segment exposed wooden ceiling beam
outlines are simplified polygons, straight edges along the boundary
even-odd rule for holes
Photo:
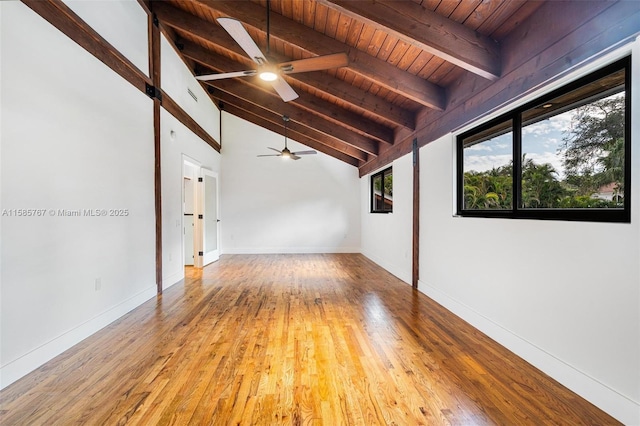
[[[299,84],[323,93],[347,103],[355,109],[363,113],[369,113],[387,122],[392,126],[400,126],[414,131],[416,127],[416,113],[400,107],[377,96],[355,87],[341,80],[322,72],[288,74],[287,78]],[[216,44],[222,50],[236,54],[241,58],[243,63],[250,69],[254,67],[255,63],[249,59],[236,43],[223,31],[210,31],[211,23],[192,16],[181,10],[170,6],[163,5],[157,8],[159,17],[161,16],[166,25],[184,34]],[[271,52],[269,56],[279,63],[290,61],[290,58]],[[225,72],[231,71],[226,68]]]
[[[501,42],[505,64],[502,77],[497,82],[487,82],[476,76],[460,81],[453,96],[456,98],[445,112],[425,111],[418,121],[419,125],[415,134],[398,140],[394,146],[382,152],[373,160],[360,167],[359,172],[361,177],[374,171],[411,152],[413,137],[417,138],[419,148],[450,132],[463,127],[474,121],[483,120],[493,112],[515,102],[549,82],[550,75],[557,78],[577,69],[583,64],[603,56],[614,46],[618,46],[634,40],[640,31],[640,9],[635,2],[584,2],[548,2],[542,5],[529,20],[521,24]],[[524,50],[522,42],[529,37],[529,39]],[[577,44],[576,40],[586,41]]]
[[[349,145],[374,156],[378,155],[379,150],[376,142],[343,127],[337,126],[333,123],[319,116],[311,114],[307,111],[293,104],[283,102],[278,98],[267,93],[257,90],[239,79],[229,79],[206,82],[211,86],[266,109],[281,116],[286,115],[295,121],[306,125],[334,138],[338,139]]]
[[[365,118],[355,113],[343,109],[335,105],[311,95],[299,91],[299,98],[287,103],[295,105],[332,122],[337,125],[345,127],[365,137],[371,137],[391,145],[394,137],[393,130]],[[233,69],[240,69],[242,64],[202,48],[192,43],[184,42],[181,52],[185,56],[218,72],[223,72]],[[279,97],[268,84],[260,80],[257,76],[237,78],[241,83],[249,85],[254,89],[263,91],[279,99]]]
[[[402,126],[411,130],[415,130],[415,113],[388,102],[379,97],[355,87],[341,80],[321,72],[290,74],[288,78],[327,94],[348,103],[357,109],[368,112],[394,125]],[[221,27],[196,17],[188,13],[164,3],[152,3],[154,10],[159,18],[166,26],[200,39],[216,44],[222,50],[233,53],[245,59],[245,54],[242,50]],[[292,59],[271,52],[271,56],[278,62],[284,62]],[[247,66],[255,64],[247,57],[244,62]]]
[[[304,73],[294,74],[287,76],[302,85],[311,87],[318,91],[339,99],[349,104],[359,110],[370,113],[394,125],[401,126],[411,130],[415,130],[415,113],[388,102],[377,96],[321,72]]]
[[[353,47],[315,31],[303,25],[276,13],[271,13],[270,21],[270,32],[272,37],[284,43],[293,45],[313,55],[321,55],[344,52],[349,56],[349,70],[363,77],[373,81],[377,84],[404,97],[436,110],[445,110],[445,92],[443,88],[402,70],[387,62],[372,56]],[[252,2],[194,0],[199,4],[228,16],[238,19],[244,23],[253,27],[260,31],[266,31],[266,18],[265,9]]]
[[[500,75],[501,62],[498,43],[465,26],[429,10],[416,3],[408,1],[404,2],[383,0],[358,1],[336,0],[317,0],[317,2],[325,5],[353,19],[367,23],[376,29],[393,35],[405,42],[443,59],[471,72],[491,80],[496,80]]]
[[[358,166],[364,164],[369,158],[367,154],[354,148],[294,121],[289,121],[287,135],[298,142],[317,150],[323,152],[349,164]],[[218,101],[222,102],[222,110],[250,121],[282,135],[284,134],[282,120],[281,116],[222,91],[215,91],[211,96]],[[247,114],[259,119],[260,120],[249,120]]]
[[[334,104],[298,90],[299,98],[289,102],[294,103],[310,112],[324,117],[332,121],[337,125],[346,127],[362,135],[387,144],[393,144],[394,138],[394,130],[364,117],[358,114],[339,107]],[[221,45],[223,49],[244,57],[244,54],[227,33],[216,24],[205,21],[180,10],[162,3],[153,3],[154,11],[162,23],[188,33],[198,38]],[[247,67],[226,57],[214,53],[196,45],[185,41],[182,53],[187,56],[219,72],[247,69]],[[272,88],[261,84],[254,87],[273,93]],[[253,68],[254,64],[247,58],[247,64]],[[245,78],[249,82],[258,80]]]

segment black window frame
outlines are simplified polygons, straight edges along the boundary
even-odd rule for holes
[[[458,216],[469,217],[558,220],[598,222],[612,222],[631,223],[631,119],[632,115],[631,106],[631,56],[628,56],[579,79],[495,118],[457,136],[456,145],[456,203]],[[625,153],[624,166],[625,170],[624,183],[624,208],[586,208],[582,209],[540,208],[521,208],[522,189],[522,116],[524,112],[600,79],[621,70],[625,70],[625,120],[624,125]],[[512,185],[512,195],[513,201],[511,209],[494,210],[464,209],[464,140],[493,127],[510,120],[513,126],[512,151],[513,158]]]
[[[376,209],[375,203],[374,182],[376,177],[380,177],[382,184],[382,195],[384,200],[384,183],[385,177],[389,175],[393,176],[392,166],[387,168],[376,173],[371,175],[370,180],[370,213],[382,213],[384,214],[393,212],[393,204],[391,204],[391,210]]]

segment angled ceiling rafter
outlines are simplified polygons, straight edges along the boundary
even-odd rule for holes
[[[288,128],[288,134],[291,138],[312,148],[333,156],[343,161],[349,157],[349,164],[357,163],[359,165],[363,164],[369,160],[369,155],[355,148],[349,146],[336,139],[294,121],[289,121]],[[270,126],[266,128],[282,135],[284,134],[282,122],[282,116],[273,112],[234,96],[226,92],[215,90],[211,90],[210,96],[223,105],[222,110],[242,118],[247,114],[260,118],[261,123],[270,123]],[[336,151],[341,154],[336,156]]]
[[[393,139],[393,130],[371,122],[349,111],[343,110],[327,102],[303,92],[298,99],[288,102],[288,104],[295,105],[332,122],[353,131],[366,138],[371,138],[373,133],[378,141],[383,137],[385,143],[390,144]],[[223,72],[231,68],[238,68],[242,65],[225,57],[206,50],[192,43],[186,42],[181,42],[182,54],[198,63],[218,72]],[[258,77],[245,77],[237,80],[237,81],[275,97],[269,87],[264,86]],[[377,149],[373,145],[367,149]]]
[[[500,56],[498,43],[465,26],[427,9],[416,3],[408,2],[377,0],[373,2],[338,0],[316,0],[320,3],[353,19],[365,22],[380,31],[393,35],[402,41],[434,55],[471,72],[490,80],[496,80],[500,75]]]
[[[276,13],[271,13],[270,35],[273,39],[286,45],[295,46],[313,56],[344,52],[349,56],[349,70],[362,77],[392,92],[432,109],[443,110],[445,106],[445,89],[421,78],[406,72],[383,60],[379,59],[348,45]],[[194,2],[206,10],[237,19],[258,31],[264,32],[266,27],[266,18],[264,8],[252,2],[214,1],[194,0]]]
[[[285,103],[276,97],[261,91],[255,89],[249,85],[236,79],[225,80],[209,81],[206,84],[218,90],[221,90],[246,101],[280,115],[288,115],[292,120],[339,140],[348,145],[374,156],[378,155],[378,148],[375,142],[358,134],[336,125],[322,117],[310,114],[305,110],[291,103]]]
[[[246,69],[250,66],[256,66],[245,55],[240,48],[222,28],[217,25],[194,16],[188,13],[162,2],[158,3],[153,2],[152,6],[154,11],[163,25],[184,34],[207,43],[212,43],[222,50],[244,62],[239,63],[196,45],[180,39],[179,45],[184,46],[183,55],[189,57],[186,53],[191,51],[191,59],[197,58],[208,57],[206,61],[197,61],[219,72],[225,72],[233,70]],[[394,138],[394,129],[368,119],[352,111],[338,107],[334,104],[306,93],[300,93],[300,97],[293,102],[315,114],[323,116],[338,125],[349,129],[362,136],[387,144],[393,144]],[[405,125],[415,127],[415,122],[412,113],[380,100],[376,105],[372,105],[374,116],[376,111],[382,115],[392,111],[395,118],[402,121]],[[340,90],[330,80],[341,83],[343,88],[350,91],[350,97],[356,99],[358,90],[343,82],[320,73],[308,73],[323,76],[326,86],[334,86],[334,90]],[[343,100],[345,92],[338,92],[333,94]],[[298,80],[290,76],[286,77],[295,84]],[[217,60],[211,60],[214,55]],[[374,99],[371,94],[368,99]],[[264,90],[271,90],[260,86]]]

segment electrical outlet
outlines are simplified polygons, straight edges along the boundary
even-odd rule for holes
[[[95,291],[97,291],[101,290],[102,283],[101,282],[101,278],[96,278],[95,281]]]

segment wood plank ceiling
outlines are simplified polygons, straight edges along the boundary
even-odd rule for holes
[[[301,143],[360,168],[376,159],[400,140],[409,137],[415,132],[417,116],[426,110],[446,111],[448,89],[460,79],[470,75],[493,81],[501,75],[500,41],[542,5],[544,1],[504,0],[270,0],[270,56],[276,63],[342,52],[349,56],[349,66],[336,69],[290,74],[284,77],[300,97],[286,103],[257,76],[234,78],[203,83],[213,99],[223,110],[280,134],[284,133],[282,115],[290,116],[289,136]],[[149,6],[158,19],[164,32],[174,43],[186,62],[197,75],[255,69],[255,64],[215,19],[227,16],[240,20],[258,46],[265,52],[267,40],[267,1],[169,0],[149,2]]]

